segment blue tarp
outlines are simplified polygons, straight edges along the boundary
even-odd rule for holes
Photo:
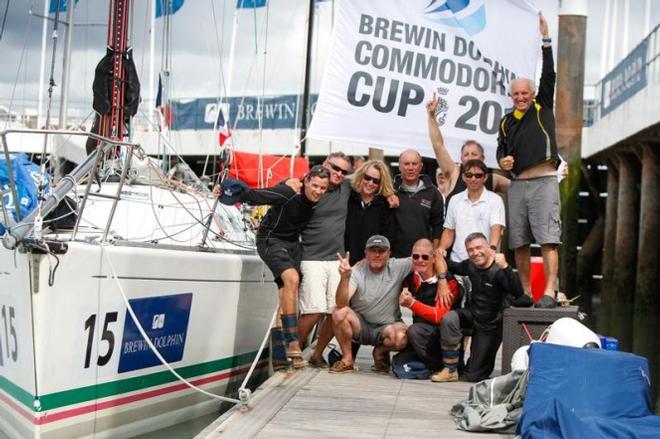
[[[25,154],[11,154],[10,159],[14,178],[17,188],[17,194],[19,201],[21,218],[23,218],[37,206],[38,202],[38,186],[40,171],[39,166],[31,162]],[[3,155],[0,159],[0,189],[3,191],[9,188],[9,179],[6,161]],[[15,204],[11,192],[3,197],[5,207],[16,221],[17,220]],[[5,234],[5,228],[0,224],[0,235]],[[0,220],[2,215],[0,211]]]
[[[522,417],[518,426],[518,432],[524,438],[660,438],[660,417],[652,415],[650,389],[651,383],[647,359],[628,353],[594,349],[581,349],[545,343],[535,343],[530,346],[530,377],[525,397]]]

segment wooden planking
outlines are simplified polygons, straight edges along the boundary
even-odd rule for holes
[[[326,371],[306,369],[294,372],[285,380],[276,374],[256,392],[252,409],[247,413],[227,415],[217,421],[197,437],[249,438],[254,437],[261,439],[282,438],[378,438],[396,439],[413,436],[429,438],[504,438],[513,436],[488,433],[470,433],[457,430],[448,410],[466,396],[471,383],[434,383],[429,380],[399,380],[391,375],[378,374],[370,371],[372,362],[370,349],[362,346],[357,359],[361,370],[355,373],[331,374]],[[266,409],[259,405],[270,405]]]

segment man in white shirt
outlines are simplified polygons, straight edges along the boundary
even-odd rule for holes
[[[505,211],[503,201],[498,195],[484,187],[488,176],[488,167],[480,160],[474,159],[466,162],[463,168],[462,178],[468,188],[451,198],[447,210],[440,246],[441,250],[447,254],[451,248],[449,259],[455,262],[460,262],[468,258],[466,249],[463,243],[468,235],[475,232],[481,232],[486,236],[491,247],[496,250],[499,246],[503,230],[505,226]]]

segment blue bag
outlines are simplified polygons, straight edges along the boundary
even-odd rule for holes
[[[22,219],[38,205],[38,187],[40,175],[40,167],[29,160],[26,154],[20,153],[10,155],[10,161],[16,186],[20,209],[20,215]],[[0,160],[0,190],[4,190],[10,188],[9,174],[6,161],[3,156]],[[15,221],[17,220],[16,207],[11,191],[3,197],[5,208]],[[0,223],[0,235],[5,234],[5,228]],[[45,190],[48,191],[49,183],[48,175]],[[0,220],[4,219],[0,212]]]

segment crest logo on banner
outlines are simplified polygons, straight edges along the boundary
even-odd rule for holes
[[[471,36],[479,33],[485,29],[486,25],[486,20],[485,5],[480,1],[460,0],[433,0],[430,5],[426,8],[426,18],[431,21],[449,26],[463,28],[467,34]]]
[[[351,144],[359,143],[382,148],[386,154],[397,155],[404,149],[414,148],[427,157],[434,157],[428,134],[425,104],[435,93],[442,101],[434,116],[441,129],[446,145],[453,157],[458,158],[460,147],[466,139],[473,139],[484,145],[487,164],[494,166],[499,121],[512,106],[508,91],[508,84],[516,77],[535,78],[541,43],[538,28],[538,11],[526,0],[500,0],[495,7],[486,7],[484,0],[365,0],[358,2],[341,0],[335,22],[331,46],[322,81],[318,102],[307,137],[333,142],[339,149],[342,143]]]

